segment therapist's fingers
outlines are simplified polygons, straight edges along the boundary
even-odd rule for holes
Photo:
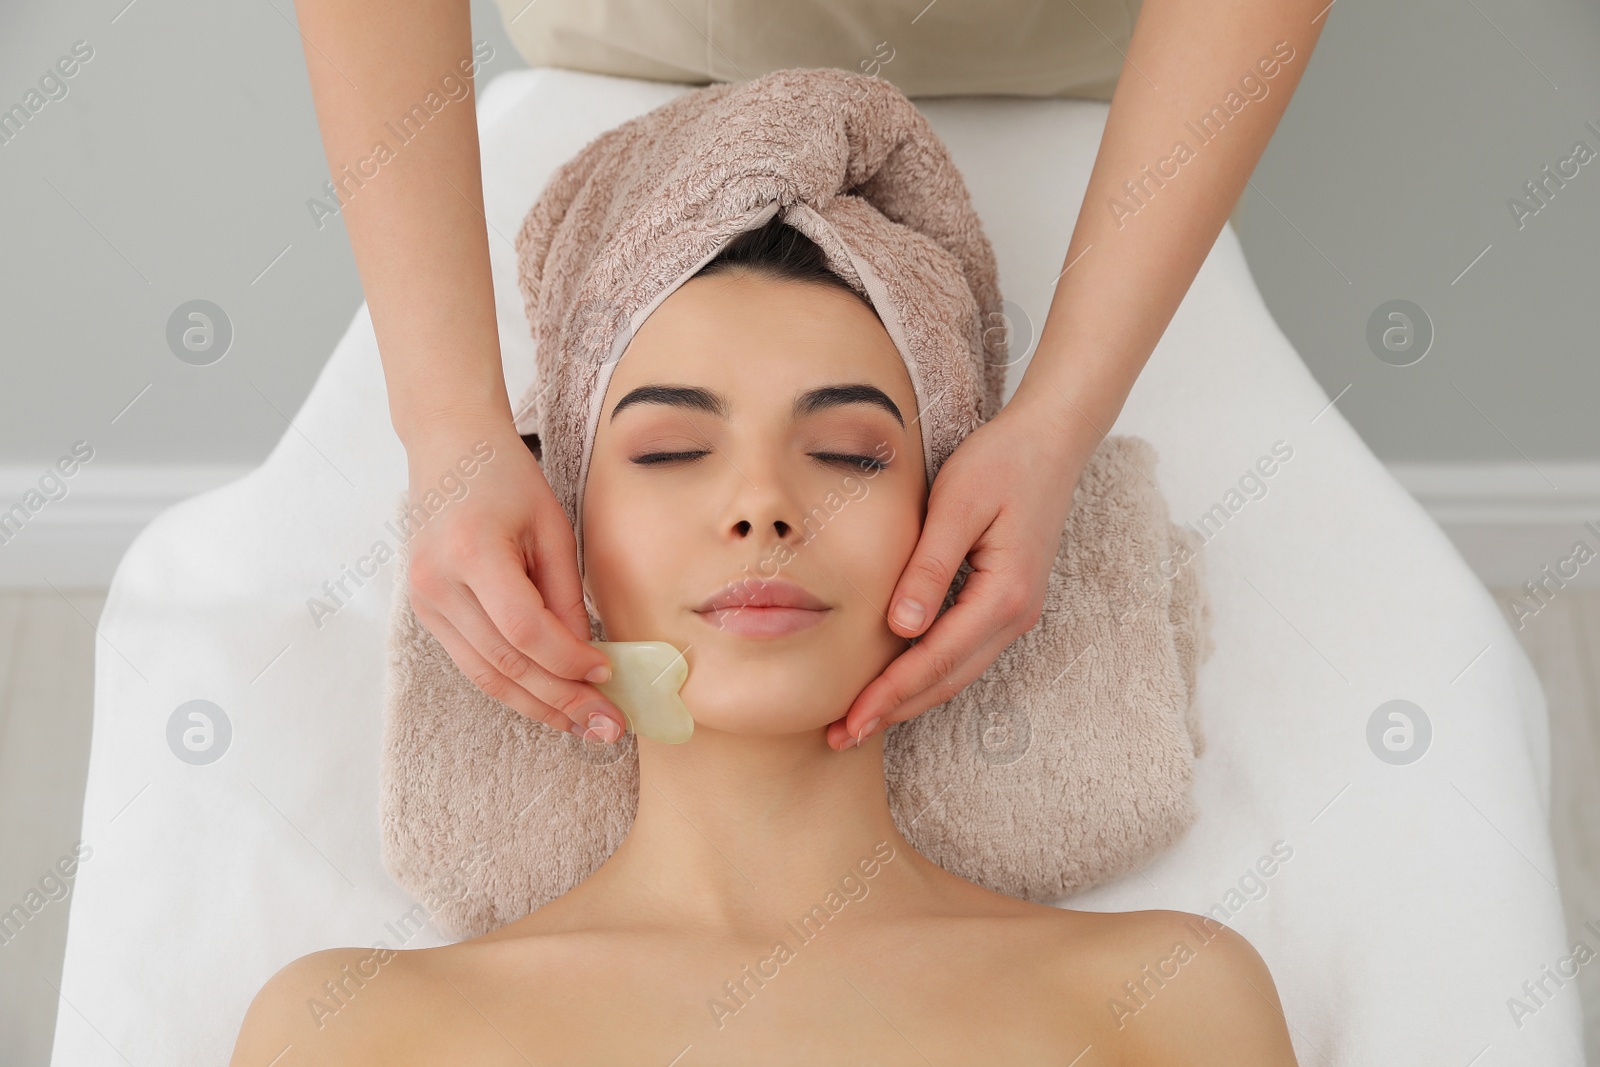
[[[602,651],[589,643],[589,617],[586,612],[580,641],[568,623],[548,608],[540,587],[553,581],[547,573],[528,574],[522,555],[508,545],[501,550],[490,549],[462,567],[462,577],[490,622],[490,632],[485,632],[485,641],[478,641],[476,633],[468,633],[479,652],[509,678],[522,681],[536,665],[548,675],[578,681],[604,681],[611,676],[610,662]],[[598,696],[597,689],[579,685],[580,690]]]
[[[962,498],[952,479],[941,485],[937,478],[929,496],[926,520],[917,545],[889,601],[888,620],[892,629],[906,637],[918,636],[932,623],[947,594],[961,563],[996,516],[997,509],[983,507],[980,501]]]
[[[604,731],[604,725],[591,720],[597,713],[617,724],[612,736],[619,736],[625,728],[623,716],[593,686],[556,676],[522,653],[502,634],[471,590],[447,578],[453,594],[433,607],[468,645],[457,662],[469,679],[484,692],[529,717],[581,735],[592,728]],[[490,589],[496,579],[509,586],[516,579],[528,584],[527,575],[513,565],[514,578],[506,575],[480,583],[479,588]],[[570,638],[561,624],[546,611],[545,626]],[[538,597],[530,582],[529,592]]]
[[[941,467],[930,490],[923,532],[889,601],[888,623],[892,631],[908,637],[921,636],[858,694],[845,716],[827,729],[828,741],[835,749],[858,743],[890,725],[904,721],[945,702],[988,669],[1002,650],[1041,619],[1046,584],[1057,553],[1082,462],[1058,435],[1042,432],[1037,420],[1009,408],[965,437]],[[940,616],[938,612],[964,557],[971,567],[954,605]],[[909,624],[895,613],[902,599],[911,599],[924,606],[921,618]]]
[[[516,654],[532,660],[548,676],[581,681],[597,669],[609,676],[609,659],[589,642],[590,626],[577,569],[576,539],[564,509],[556,499],[541,469],[524,445],[514,452],[515,461],[496,472],[477,500],[478,513],[464,511],[455,517],[458,526],[447,533],[444,543],[450,551],[450,565],[443,571],[467,586],[488,615],[498,639],[490,646],[479,641],[474,633],[463,631],[486,659],[513,680],[538,683],[539,677]]]
[[[537,576],[536,591],[545,608],[555,616],[575,639],[575,643],[560,642],[547,659],[542,653],[537,657],[540,663],[560,676],[574,679],[586,677],[596,665],[591,658],[596,649],[588,643],[591,638],[591,624],[576,563],[577,555],[576,538],[563,510],[551,491],[547,506],[548,517],[541,516],[526,540],[525,551],[531,564],[530,574]],[[509,617],[486,599],[486,607],[504,633]],[[560,648],[569,650],[572,660],[561,665]],[[603,664],[609,674],[609,660],[602,655]],[[508,605],[517,603],[513,596]]]
[[[994,575],[975,570],[968,575],[955,604],[938,617],[926,635],[898,656],[857,698],[846,716],[829,725],[826,738],[831,748],[842,749],[871,737],[895,723],[906,721],[955,697],[963,688],[978,678],[1010,643],[1032,626],[1027,613],[1015,614],[1009,595]]]
[[[585,678],[604,681],[610,665],[604,652],[588,643],[589,625],[577,572],[575,538],[569,522],[532,453],[508,423],[445,429],[413,440],[409,449],[413,510],[422,514],[412,541],[409,581],[411,601],[420,621],[439,639],[463,673],[482,691],[527,716],[564,730],[574,723],[581,732],[594,726],[607,742],[622,734],[627,719]]]
[[[538,700],[520,686],[506,678],[479,656],[469,641],[441,614],[413,601],[413,611],[446,650],[462,673],[491,696],[529,718],[562,732],[575,732],[570,716]]]

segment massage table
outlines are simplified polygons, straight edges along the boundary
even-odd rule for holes
[[[1174,909],[1216,916],[1247,936],[1272,968],[1300,1064],[1576,1067],[1582,1063],[1578,992],[1573,982],[1533,1001],[1523,987],[1569,954],[1549,832],[1550,762],[1547,710],[1537,677],[1492,600],[1444,535],[1359,439],[1272,320],[1231,228],[1225,226],[1114,426],[1157,446],[1159,483],[1174,517],[1204,534],[1217,646],[1197,685],[1208,749],[1196,764],[1197,822],[1178,844],[1141,869],[1060,902],[1084,910]],[[397,536],[388,526],[408,471],[391,427],[372,321],[363,304],[283,437],[258,470],[166,510],[142,531],[117,568],[98,628],[92,743],[81,834],[92,852],[76,873],[54,1049],[55,1067],[226,1063],[250,999],[275,971],[302,954],[334,946],[426,947],[446,942],[433,928],[406,925],[418,905],[386,875],[379,852],[379,768],[389,605]],[[1015,308],[1018,350],[1043,321],[1108,111],[1106,103],[1060,99],[948,98],[918,100],[962,169],[997,252],[1003,293]],[[688,87],[536,67],[499,75],[479,95],[487,221],[508,393],[518,397],[533,375],[532,343],[517,287],[513,235],[552,170],[600,132],[688,91]]]

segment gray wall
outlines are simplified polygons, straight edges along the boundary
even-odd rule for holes
[[[1577,140],[1600,153],[1600,5],[1591,0],[1402,0],[1342,0],[1333,10],[1305,76],[1237,211],[1238,229],[1254,275],[1277,321],[1331,396],[1350,384],[1339,408],[1384,461],[1461,462],[1600,459],[1600,422],[1594,414],[1600,379],[1594,312],[1600,293],[1600,154],[1550,196],[1548,205],[1519,224],[1506,202],[1516,196],[1537,207],[1522,188],[1571,156]],[[1397,368],[1376,358],[1366,340],[1368,319],[1380,304],[1406,299],[1424,309],[1436,328],[1431,350],[1416,364]]]
[[[362,298],[343,223],[317,230],[305,205],[327,177],[290,0],[229,4],[182,0],[8,2],[0,12],[0,108],[16,103],[80,39],[94,54],[0,155],[0,197],[6,205],[0,297],[0,465],[50,462],[86,437],[105,463],[259,463],[282,433]],[[1350,385],[1339,406],[1386,461],[1491,461],[1600,459],[1593,404],[1600,378],[1593,327],[1600,214],[1600,159],[1588,165],[1519,231],[1505,202],[1582,139],[1600,151],[1600,69],[1600,7],[1583,0],[1546,0],[1532,9],[1506,0],[1344,0],[1335,7],[1298,93],[1235,215],[1248,255],[1273,313],[1331,395]],[[1366,345],[1367,321],[1377,305],[1399,297],[1422,306],[1437,330],[1427,357],[1407,368],[1382,363]],[[236,331],[228,356],[208,367],[175,359],[166,338],[168,316],[193,298],[219,304]],[[521,65],[489,0],[475,0],[473,34],[496,48],[480,79]]]
[[[10,143],[0,144],[0,197],[6,220],[0,255],[0,465],[54,462],[80,437],[91,442],[99,466],[152,463],[259,463],[283,433],[363,298],[347,231],[336,215],[319,230],[305,204],[329,180],[291,0],[136,0],[6,0],[0,7],[0,109],[15,103],[80,39],[94,52],[70,80],[65,98],[48,103]],[[194,367],[175,358],[166,338],[168,319],[178,306],[199,298],[221,306],[234,327],[232,348],[215,364]],[[473,0],[473,39],[492,43],[496,56],[479,71],[480,84],[523,64],[505,36],[492,0]]]

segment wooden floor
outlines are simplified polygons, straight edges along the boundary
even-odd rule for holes
[[[63,592],[0,593],[0,911],[22,901],[78,839],[91,723],[94,628],[104,602],[104,589]],[[1570,590],[1544,608],[1518,634],[1543,680],[1552,716],[1553,803],[1552,824],[1568,926],[1575,941],[1585,920],[1600,920],[1600,655],[1600,591]],[[54,1028],[69,900],[48,903],[18,934],[0,946],[0,1038],[7,1063],[19,1067],[47,1067]],[[1584,1004],[1590,1064],[1600,1067],[1600,965],[1580,969],[1578,994]],[[1495,591],[1503,608],[1513,595],[1508,591]]]
[[[1552,808],[1551,821],[1570,944],[1582,941],[1596,949],[1595,935],[1582,928],[1587,921],[1600,926],[1600,591],[1564,589],[1534,616],[1525,620],[1524,628],[1517,634],[1541,678],[1551,717]],[[1580,967],[1576,980],[1585,1018],[1587,1060],[1592,1067],[1600,1067],[1600,964]],[[1493,590],[1509,622],[1514,618],[1507,606],[1517,596],[1513,590]]]
[[[56,876],[56,864],[79,839],[93,700],[94,625],[104,604],[105,590],[40,593],[0,592],[0,911],[8,911],[37,889],[44,898],[61,895],[47,879]],[[0,1046],[0,1060],[23,1067],[47,1067],[53,1038],[69,904],[69,897],[45,904],[16,934],[0,928]]]

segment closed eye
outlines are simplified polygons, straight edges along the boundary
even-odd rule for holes
[[[689,451],[685,453],[643,453],[633,457],[631,462],[636,462],[643,467],[650,467],[659,464],[672,464],[672,462],[689,462],[709,455],[710,451],[700,447],[699,450]]]
[[[847,464],[852,467],[858,467],[862,470],[881,470],[888,465],[876,456],[856,456],[846,453],[810,453],[811,458],[830,464]]]

